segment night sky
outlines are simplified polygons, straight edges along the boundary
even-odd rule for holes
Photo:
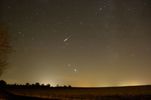
[[[33,83],[38,82],[46,84],[49,83],[52,85],[60,84],[61,85],[84,86],[84,87],[91,86],[97,87],[98,86],[111,86],[134,85],[138,85],[151,84],[151,13],[151,0],[0,0],[0,21],[4,23],[8,26],[11,39],[11,43],[13,50],[9,58],[9,63],[1,78],[5,80],[9,83]]]

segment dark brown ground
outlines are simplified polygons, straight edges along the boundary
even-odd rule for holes
[[[5,90],[1,90],[0,93],[0,100],[151,100],[151,86],[136,86],[134,87],[119,87],[101,88],[49,88],[45,89],[39,88],[32,89],[28,88],[16,88],[18,89],[12,88],[8,89],[4,91]],[[4,99],[1,99],[2,98]]]

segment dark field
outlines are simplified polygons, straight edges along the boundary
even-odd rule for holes
[[[151,86],[135,86],[131,87],[117,87],[99,88],[66,88],[62,87],[58,88],[30,88],[20,87],[15,88],[13,87],[5,89],[1,89],[0,94],[0,100],[151,100]]]

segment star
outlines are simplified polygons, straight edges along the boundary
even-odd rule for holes
[[[102,9],[104,8],[99,8],[100,11],[104,10]]]
[[[23,37],[26,35],[20,31],[20,32],[17,33]]]
[[[32,36],[32,40],[35,40],[34,36],[33,38]]]
[[[75,67],[74,72],[77,72],[77,69]]]
[[[83,22],[80,22],[80,24],[83,24]]]
[[[22,34],[22,32],[18,32],[18,34]]]
[[[12,8],[10,7],[12,6],[8,6],[8,9]]]
[[[71,64],[67,64],[68,67],[71,67]]]

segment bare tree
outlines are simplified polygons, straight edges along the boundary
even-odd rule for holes
[[[5,69],[8,62],[8,54],[9,54],[11,50],[9,42],[9,39],[8,32],[5,28],[0,25],[0,77],[2,74],[4,69]]]

